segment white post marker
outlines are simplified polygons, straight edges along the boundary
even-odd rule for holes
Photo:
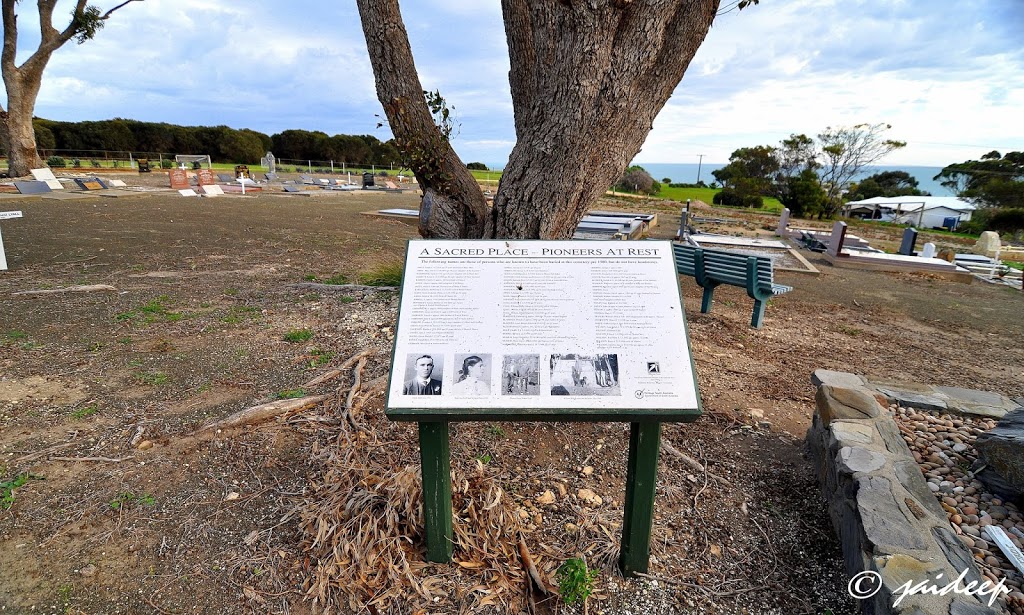
[[[8,268],[2,236],[0,232],[0,271],[7,270]],[[7,212],[0,212],[0,220],[14,219],[23,217],[22,211],[9,211]]]
[[[1005,533],[1002,528],[994,525],[984,527],[985,533],[991,538],[1018,570],[1024,573],[1024,552],[1017,548]]]
[[[236,180],[240,183],[242,191],[242,195],[245,195],[245,177],[241,177]]]

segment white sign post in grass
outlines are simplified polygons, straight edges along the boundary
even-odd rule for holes
[[[0,233],[0,271],[6,270],[8,269],[4,246],[3,242],[2,233]],[[18,218],[22,217],[22,211],[9,211],[7,212],[0,212],[0,220],[4,220]]]

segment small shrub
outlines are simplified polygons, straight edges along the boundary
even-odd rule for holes
[[[81,160],[75,157],[72,161],[72,166],[75,168],[81,168]]]
[[[556,578],[559,585],[559,592],[562,599],[566,604],[571,605],[585,600],[592,594],[594,587],[594,582],[600,571],[595,570],[588,570],[586,563],[582,558],[573,558],[564,562],[556,573]]]
[[[161,168],[165,169],[169,169],[173,167],[173,162],[169,159],[163,159],[160,163]]]
[[[50,156],[47,160],[47,166],[53,168],[63,168],[67,166],[65,159],[62,157],[54,155],[55,156]]]
[[[480,162],[472,162],[466,165],[469,170],[487,171],[488,167],[484,163]]]
[[[90,163],[93,168],[99,168],[101,167],[101,163],[94,159],[90,159]]]

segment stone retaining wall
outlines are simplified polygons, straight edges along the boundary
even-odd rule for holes
[[[969,615],[998,614],[1002,601],[997,601],[994,609],[987,606],[988,598],[959,595],[906,595],[897,607],[893,605],[905,583],[928,582],[941,588],[967,571],[962,584],[984,582],[971,553],[950,528],[946,514],[928,488],[921,471],[885,405],[889,400],[857,375],[819,370],[811,380],[817,385],[816,412],[806,440],[830,511],[832,522],[841,541],[847,573],[853,578],[868,571],[877,573],[882,586],[875,596],[860,601],[863,614],[947,615]],[[862,589],[871,586],[873,579],[862,580]]]

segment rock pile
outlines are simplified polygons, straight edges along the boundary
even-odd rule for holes
[[[1006,558],[985,532],[985,526],[1000,525],[1017,548],[1024,548],[1024,517],[1016,506],[988,492],[986,486],[971,473],[970,469],[978,455],[974,447],[975,438],[996,426],[995,420],[937,413],[891,405],[889,409],[914,457],[920,465],[928,486],[947,515],[951,527],[963,544],[969,548],[984,576],[994,583],[1005,578],[1005,585],[1013,591],[1008,597],[1008,605],[1012,613],[1024,615],[1024,576]]]

